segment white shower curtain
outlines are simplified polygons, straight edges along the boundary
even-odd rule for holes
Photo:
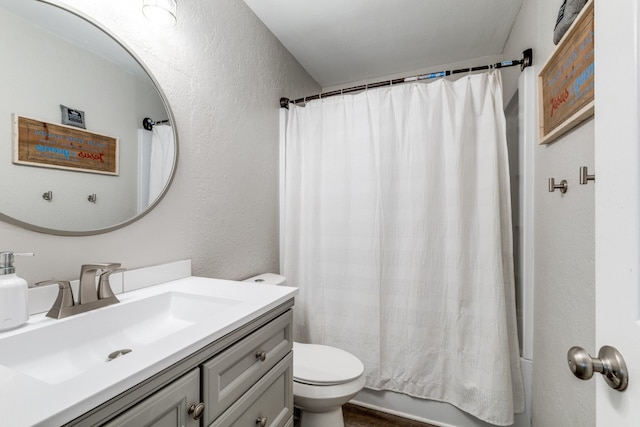
[[[168,125],[155,125],[152,130],[153,134],[152,137],[149,182],[149,195],[148,204],[152,204],[159,195],[166,185],[171,175],[173,165],[175,150],[175,146],[173,128]]]
[[[389,390],[449,403],[495,425],[511,425],[514,413],[525,410],[516,327],[508,166],[500,73],[496,72],[466,76],[454,82],[441,80],[428,84],[416,83],[311,101],[304,107],[290,106],[286,132],[283,268],[289,284],[301,287],[295,310],[297,340],[332,345],[353,353],[364,362],[368,388]]]

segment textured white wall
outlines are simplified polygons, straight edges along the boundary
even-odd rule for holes
[[[594,125],[592,119],[550,145],[536,145],[534,159],[535,164],[534,191],[535,266],[533,358],[532,425],[538,427],[595,426],[595,381],[584,382],[574,378],[567,367],[566,354],[571,345],[580,345],[592,353],[597,353],[595,347],[595,281],[594,258],[595,254],[594,183],[578,185],[579,166],[588,166],[590,171],[594,171]],[[526,0],[505,49],[505,54],[519,52],[528,47],[534,48],[534,70],[536,76],[553,51],[552,34],[560,2],[555,0]],[[567,179],[569,186],[567,193],[548,193],[547,180],[552,177],[557,181]],[[508,77],[504,79],[506,97],[510,96],[517,87],[517,79]],[[538,99],[527,101],[533,102],[537,111]]]
[[[120,230],[96,236],[78,237],[51,236],[28,231],[6,223],[0,223],[0,250],[34,251],[38,256],[16,260],[18,273],[31,283],[51,278],[64,279],[77,278],[80,264],[97,261],[118,261],[130,268],[186,258],[193,258],[193,272],[198,275],[235,279],[267,271],[275,271],[278,266],[278,109],[280,96],[299,97],[320,90],[317,85],[241,0],[207,0],[178,2],[178,25],[169,29],[152,26],[141,14],[141,2],[124,0],[64,0],[65,4],[94,19],[110,30],[142,59],[163,88],[176,120],[180,150],[177,174],[167,195],[153,211],[140,220]]]

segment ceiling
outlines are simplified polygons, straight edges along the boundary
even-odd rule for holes
[[[323,88],[445,64],[469,59],[501,54],[523,0],[267,0],[244,0],[247,4],[319,84]]]

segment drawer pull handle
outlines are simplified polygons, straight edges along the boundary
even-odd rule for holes
[[[256,420],[256,424],[260,427],[266,427],[267,423],[267,417],[258,417]]]
[[[191,405],[188,411],[188,412],[192,417],[194,420],[198,420],[204,415],[205,406],[202,402],[197,404]]]
[[[260,350],[256,352],[256,358],[263,362],[265,361],[267,356],[267,352],[263,350]]]

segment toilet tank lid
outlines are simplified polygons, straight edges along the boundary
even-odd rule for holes
[[[337,348],[323,345],[311,344],[306,344],[294,342],[293,347],[294,359],[294,363],[293,373],[295,381],[315,385],[333,385],[345,383],[355,380],[363,374],[364,370],[364,366],[358,358],[350,353]]]
[[[266,273],[248,278],[243,281],[248,282],[273,285],[284,285],[286,281],[286,277],[278,274],[270,273]]]

